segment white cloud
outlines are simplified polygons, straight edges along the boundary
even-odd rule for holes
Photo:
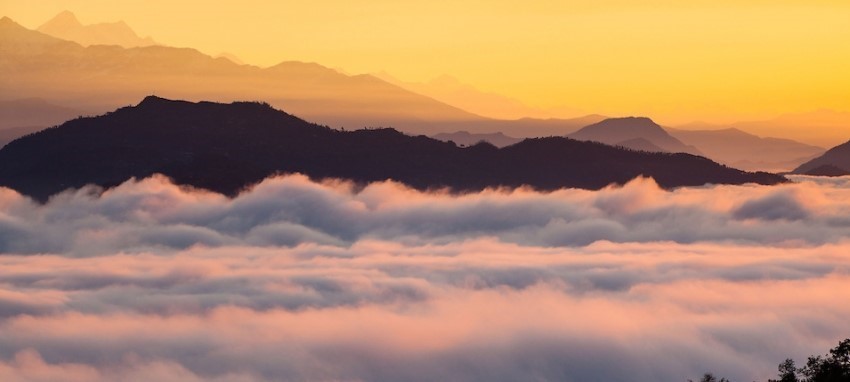
[[[683,380],[711,370],[735,380],[765,380],[781,360],[823,352],[846,335],[850,293],[850,180],[801,178],[799,183],[779,186],[720,186],[662,191],[649,179],[599,191],[565,190],[545,194],[523,189],[457,195],[417,192],[389,182],[359,188],[342,182],[315,183],[297,175],[270,179],[234,199],[176,187],[160,177],[131,182],[98,195],[90,190],[64,194],[41,206],[9,190],[0,190],[0,353],[0,380],[49,380],[58,374],[68,380],[528,380]]]

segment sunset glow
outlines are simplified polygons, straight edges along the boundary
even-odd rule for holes
[[[516,382],[850,382],[850,2],[843,0],[530,0],[403,1],[0,0],[0,382],[111,381],[203,382]]]
[[[33,29],[63,10],[72,10],[84,24],[124,20],[142,36],[150,36],[162,44],[197,48],[208,54],[231,53],[250,64],[268,66],[287,60],[315,62],[351,73],[387,72],[405,81],[423,82],[447,73],[480,89],[505,95],[541,109],[563,107],[560,118],[592,113],[615,116],[648,115],[668,124],[694,121],[723,122],[770,118],[786,113],[830,109],[850,111],[850,49],[850,4],[844,1],[654,1],[637,3],[630,1],[536,1],[519,3],[508,1],[413,2],[384,1],[355,2],[345,1],[285,2],[250,0],[237,2],[179,1],[22,1],[10,0],[0,3],[0,12]]]

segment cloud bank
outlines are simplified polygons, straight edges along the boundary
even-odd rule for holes
[[[217,194],[179,188],[161,176],[129,182],[100,194],[98,189],[88,188],[56,196],[44,207],[8,189],[0,189],[0,251],[10,253],[71,253],[81,256],[154,248],[185,249],[197,244],[210,247],[242,245],[255,246],[289,246],[311,242],[345,247],[364,239],[399,241],[411,244],[444,243],[489,236],[520,245],[543,246],[583,246],[599,240],[618,242],[645,242],[670,241],[678,243],[723,242],[776,245],[783,243],[816,244],[834,243],[846,238],[850,223],[850,190],[848,177],[822,181],[804,177],[798,184],[771,187],[749,186],[717,186],[706,188],[685,188],[670,192],[662,190],[650,179],[638,179],[622,187],[607,188],[600,191],[566,190],[543,194],[528,189],[487,191],[461,195],[419,192],[391,182],[375,183],[360,189],[346,182],[316,183],[299,175],[271,178],[231,200]]]
[[[779,361],[820,353],[849,334],[850,271],[850,178],[796,178],[797,183],[779,186],[716,186],[663,191],[648,178],[600,191],[564,190],[545,194],[529,190],[491,190],[472,194],[424,193],[388,181],[359,188],[346,182],[316,183],[298,175],[271,178],[233,199],[175,186],[160,176],[131,182],[101,193],[93,188],[66,193],[41,206],[5,188],[0,193],[0,380],[160,380],[164,381],[469,380],[650,381],[691,379],[709,370],[736,380],[762,380],[773,375]]]

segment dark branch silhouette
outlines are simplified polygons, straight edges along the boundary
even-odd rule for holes
[[[779,364],[778,369],[779,373],[778,375],[779,379],[769,379],[768,382],[850,382],[850,339],[843,339],[836,347],[831,349],[827,355],[809,356],[805,366],[801,368],[797,368],[794,360],[789,358]],[[698,381],[703,382],[731,382],[723,377],[719,381],[712,373],[707,373]],[[689,379],[688,382],[695,382]]]

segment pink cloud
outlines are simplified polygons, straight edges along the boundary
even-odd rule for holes
[[[65,194],[42,206],[7,190],[0,190],[0,325],[0,379],[5,380],[198,380],[588,380],[683,380],[710,370],[739,381],[771,378],[779,361],[822,352],[847,335],[850,293],[849,190],[841,180],[808,180],[776,187],[728,186],[662,191],[648,178],[601,191],[563,190],[544,194],[529,190],[489,190],[474,194],[422,193],[389,182],[358,188],[344,182],[314,183],[299,175],[269,179],[234,199],[177,187],[158,177],[130,182],[97,196],[87,191]]]

